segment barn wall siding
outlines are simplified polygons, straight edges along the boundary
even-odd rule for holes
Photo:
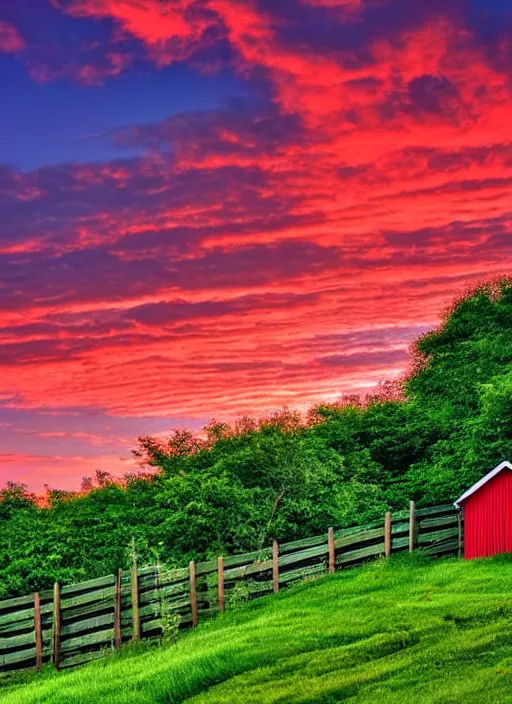
[[[512,552],[512,471],[504,469],[468,498],[464,503],[464,558],[469,559],[481,557],[486,557],[505,552]]]

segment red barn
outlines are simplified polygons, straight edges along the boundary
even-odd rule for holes
[[[512,465],[505,461],[500,464],[471,487],[454,503],[455,507],[463,509],[464,519],[464,557],[468,559],[491,556],[499,553],[512,552]]]

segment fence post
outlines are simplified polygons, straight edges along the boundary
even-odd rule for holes
[[[331,526],[328,530],[328,542],[329,564],[329,573],[334,573],[335,569],[335,550],[334,535],[334,531]]]
[[[224,561],[222,556],[217,557],[218,592],[218,607],[221,612],[224,612],[225,608],[224,582]]]
[[[140,610],[139,603],[139,582],[137,560],[135,552],[134,551],[131,572],[131,594],[132,616],[132,640],[136,641],[140,640],[141,636]]]
[[[38,671],[42,668],[43,657],[42,636],[41,608],[39,591],[34,594],[34,627],[35,637],[36,659],[36,667]]]
[[[52,655],[52,660],[54,667],[58,670],[60,667],[60,657],[61,635],[61,601],[60,584],[57,582],[54,583],[53,608],[53,622]]]
[[[387,511],[385,515],[384,545],[385,557],[388,558],[391,553],[391,512]]]
[[[122,569],[119,568],[116,573],[115,583],[114,604],[114,641],[115,649],[120,649],[122,641],[121,632],[121,597],[122,575]]]
[[[273,571],[273,592],[276,593],[279,591],[279,549],[278,542],[275,538],[273,541],[272,555]]]
[[[409,552],[413,552],[415,548],[416,536],[416,527],[415,506],[415,502],[410,500],[409,532]]]
[[[192,625],[193,627],[197,626],[198,622],[198,610],[197,593],[197,589],[196,566],[195,561],[191,561],[189,564],[189,571],[190,593],[191,608],[192,616]]]

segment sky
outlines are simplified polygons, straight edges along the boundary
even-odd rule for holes
[[[131,452],[141,434],[163,436],[177,426],[198,429],[212,418],[229,421],[243,414],[258,415],[285,406],[298,410],[351,393],[365,393],[407,368],[410,342],[437,323],[448,302],[471,283],[495,274],[510,273],[512,204],[512,3],[508,0],[102,0],[0,0],[0,486],[9,480],[24,482],[33,490],[78,488],[81,479],[99,469],[119,475],[136,468]]]

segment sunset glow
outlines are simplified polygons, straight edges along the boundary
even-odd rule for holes
[[[174,427],[201,428],[211,417],[229,421],[242,414],[256,415],[287,405],[295,410],[348,393],[367,393],[381,380],[397,377],[407,365],[409,342],[437,322],[444,307],[473,281],[510,271],[512,212],[512,6],[506,0],[57,0],[20,0],[0,6],[0,71],[5,103],[0,111],[0,481],[21,480],[38,492],[45,485],[72,489],[97,468],[120,474],[135,468],[130,452],[139,435],[164,433]]]

